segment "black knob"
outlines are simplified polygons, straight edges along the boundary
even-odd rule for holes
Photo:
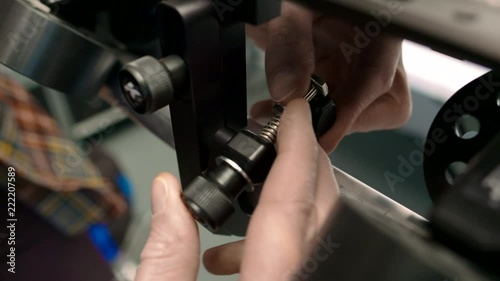
[[[262,139],[257,135],[249,131],[243,130],[234,136],[225,146],[221,154],[216,160],[217,166],[209,170],[203,175],[196,178],[183,192],[183,199],[194,218],[212,232],[217,232],[235,211],[234,204],[239,196],[246,190],[253,191],[256,185],[263,183],[276,157],[276,150],[274,144],[266,141]],[[246,208],[247,211],[252,208]]]
[[[212,232],[217,232],[235,211],[234,202],[238,201],[242,211],[251,214],[256,206],[260,193],[260,189],[268,174],[276,157],[275,143],[281,116],[284,110],[282,105],[278,104],[273,107],[275,115],[267,125],[262,129],[258,135],[247,130],[243,130],[235,135],[229,134],[232,138],[225,144],[221,154],[216,159],[217,167],[206,171],[204,175],[198,177],[183,191],[183,199],[194,218]],[[309,102],[311,107],[314,127],[316,134],[320,136],[329,130],[335,122],[336,116],[336,105],[328,95],[328,85],[317,76],[312,76],[311,81],[311,87],[303,98]],[[244,189],[250,193],[243,193]]]
[[[179,56],[172,55],[159,60],[150,56],[146,56],[129,63],[120,71],[120,82],[125,98],[134,111],[141,114],[147,113],[151,113],[170,104],[173,100],[176,92],[180,91],[187,79],[187,69],[183,60]]]
[[[196,220],[210,231],[217,232],[220,228],[235,211],[233,202],[243,189],[239,187],[244,187],[247,183],[240,173],[233,168],[223,163],[207,174],[208,175],[199,176],[183,191],[182,198],[189,211]]]
[[[331,129],[334,125],[336,120],[337,114],[337,110],[336,103],[328,96],[318,96],[311,100],[310,105],[314,130],[317,137],[319,137],[323,135]]]

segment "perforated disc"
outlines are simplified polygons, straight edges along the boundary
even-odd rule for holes
[[[467,164],[473,156],[483,148],[500,130],[500,71],[491,71],[466,85],[448,100],[440,110],[433,122],[426,139],[424,153],[424,171],[427,188],[433,201],[437,200],[447,189],[452,187],[455,179],[467,168]]]

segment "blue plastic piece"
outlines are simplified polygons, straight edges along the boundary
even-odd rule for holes
[[[130,203],[133,195],[133,190],[132,185],[129,179],[124,174],[120,174],[115,178],[115,182],[117,186],[118,186],[128,202],[129,203]]]
[[[118,256],[119,252],[119,248],[117,244],[114,240],[108,228],[104,223],[98,223],[93,225],[89,228],[88,233],[95,246],[97,247],[107,262],[112,263]]]

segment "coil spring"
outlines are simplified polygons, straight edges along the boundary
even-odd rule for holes
[[[277,135],[277,131],[280,123],[280,119],[282,114],[277,112],[264,128],[260,131],[259,136],[266,141],[270,143],[275,143],[276,141]]]
[[[280,119],[282,115],[283,109],[284,108],[280,105],[276,105],[282,109],[280,110],[276,110],[274,115],[264,128],[260,131],[259,136],[264,140],[270,143],[275,143],[277,138],[277,133],[280,123]],[[309,102],[315,97],[318,92],[318,90],[313,83],[311,85],[308,91],[304,97],[304,99],[308,102]]]

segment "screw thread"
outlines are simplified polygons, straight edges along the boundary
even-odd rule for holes
[[[259,136],[262,139],[270,143],[275,143],[277,138],[277,133],[280,123],[280,119],[282,115],[283,109],[283,105],[276,105],[279,109],[274,111],[274,115],[264,128],[260,131]],[[304,98],[308,103],[318,94],[318,90],[314,84],[312,83],[309,89]]]

